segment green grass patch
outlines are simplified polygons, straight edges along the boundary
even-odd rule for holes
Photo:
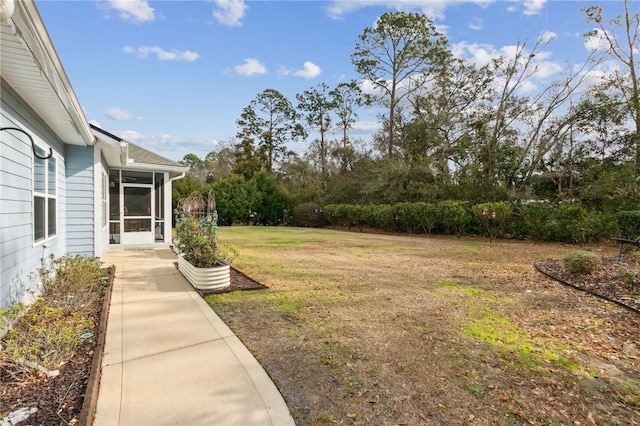
[[[466,386],[466,390],[470,393],[475,396],[480,396],[483,392],[483,391],[482,387],[475,385],[470,384]]]
[[[454,290],[459,293],[472,297],[478,297],[482,296],[486,293],[484,290],[473,288],[475,287],[464,286],[454,282],[450,281],[439,281],[438,284],[443,287]]]
[[[542,369],[547,362],[575,371],[581,367],[565,357],[557,355],[557,353],[549,349],[541,350],[538,343],[526,332],[499,313],[486,310],[479,310],[480,317],[462,326],[464,334],[481,340],[497,347],[498,353],[505,358],[510,358],[512,354],[518,357],[519,363],[511,364],[515,369],[526,368],[535,370]]]
[[[297,316],[302,313],[304,308],[304,304],[299,301],[292,298],[285,294],[280,293],[274,296],[271,301],[274,303],[275,311],[288,314],[292,316]]]
[[[237,292],[232,292],[228,293],[218,294],[209,295],[205,297],[205,301],[211,306],[218,305],[230,305],[235,303],[250,296],[251,296],[251,292],[245,292],[239,291]]]

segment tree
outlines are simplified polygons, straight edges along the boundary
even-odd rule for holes
[[[316,202],[320,201],[318,187],[318,173],[312,166],[308,158],[302,158],[297,155],[282,163],[281,172],[281,176],[280,183],[288,190],[291,195],[291,200],[294,205],[309,202]]]
[[[596,90],[587,93],[583,100],[575,107],[574,115],[576,118],[574,123],[576,130],[585,135],[584,143],[589,147],[591,152],[599,157],[601,163],[604,164],[605,158],[611,154],[615,144],[620,141],[624,131],[623,127],[626,114],[623,110],[616,108],[616,102],[611,100],[606,92]]]
[[[234,145],[234,165],[231,173],[233,173],[242,175],[247,180],[264,167],[266,162],[266,157],[263,152],[259,151],[252,136],[246,128],[238,135],[241,141]]]
[[[285,217],[285,211],[288,207],[288,202],[287,195],[283,188],[277,183],[276,178],[265,170],[261,170],[253,176],[250,182],[255,188],[255,196],[251,207],[256,214],[256,221],[264,225],[274,225],[283,223]]]
[[[205,162],[199,158],[196,154],[190,153],[184,156],[180,163],[188,167],[189,169],[188,174],[193,178],[198,181],[200,185],[204,185],[206,178],[206,171]]]
[[[490,65],[479,67],[466,60],[459,59],[451,61],[436,74],[430,90],[425,94],[411,98],[413,119],[407,124],[408,128],[403,131],[402,147],[405,156],[411,165],[428,165],[439,184],[444,185],[450,184],[455,169],[463,168],[474,160],[469,151],[469,125],[473,115],[472,111],[492,97],[494,78]]]
[[[560,114],[569,106],[572,96],[585,81],[587,64],[579,68],[567,67],[567,74],[558,80],[547,83],[532,96],[526,96],[526,86],[538,83],[532,80],[540,70],[540,63],[535,59],[552,39],[543,34],[535,43],[532,49],[528,50],[525,43],[518,43],[515,47],[513,57],[502,57],[493,61],[492,70],[497,85],[489,100],[476,107],[470,121],[470,133],[475,161],[479,167],[477,178],[479,184],[486,199],[480,201],[495,201],[495,192],[500,184],[505,191],[522,190],[545,156],[549,154],[557,144],[562,142],[570,131],[573,118],[572,113]]]
[[[328,146],[327,133],[331,130],[332,124],[331,113],[336,105],[330,97],[328,92],[330,88],[324,83],[320,83],[319,85],[295,96],[299,102],[298,109],[305,112],[304,118],[310,129],[315,130],[319,133],[318,150],[321,175],[325,180],[327,171],[327,160]]]
[[[244,108],[236,123],[240,128],[238,135],[243,143],[252,138],[257,142],[257,151],[264,155],[264,165],[267,171],[271,173],[280,159],[286,156],[288,152],[286,144],[299,138],[306,137],[305,131],[297,121],[299,116],[287,98],[275,89],[266,89],[251,101],[250,105]]]
[[[624,13],[612,19],[605,21],[602,7],[597,5],[584,8],[583,12],[587,15],[587,22],[596,24],[598,28],[586,34],[587,41],[605,42],[606,54],[619,62],[624,66],[624,72],[617,71],[605,77],[603,84],[605,88],[615,91],[621,100],[620,105],[629,115],[634,124],[634,137],[629,139],[634,145],[636,174],[640,177],[640,83],[638,79],[638,64],[636,55],[640,49],[640,15],[637,11],[634,15],[629,8],[628,0],[624,0]]]
[[[372,102],[370,96],[363,93],[357,84],[353,79],[352,81],[339,83],[329,94],[331,96],[337,118],[336,123],[336,127],[342,132],[342,145],[339,151],[341,154],[341,165],[343,171],[347,169],[348,161],[348,155],[350,148],[350,143],[348,133],[356,122],[358,118],[356,111],[358,107],[368,105]]]
[[[219,179],[210,185],[208,189],[213,190],[216,198],[216,205],[219,217],[219,225],[232,225],[235,223],[245,223],[248,219],[255,195],[251,190],[251,186],[246,184],[247,182],[242,175],[236,174],[232,174],[224,178]],[[202,192],[209,192],[207,190]]]
[[[233,146],[226,143],[222,143],[220,151],[208,154],[205,160],[209,165],[210,171],[207,182],[210,183],[215,180],[230,175],[235,165],[235,156]],[[215,153],[215,157],[211,155]]]
[[[229,148],[225,147],[219,151],[211,151],[206,155],[204,160],[200,159],[197,155],[191,153],[184,156],[180,163],[189,167],[188,175],[198,181],[201,187],[208,183],[210,183],[217,178],[228,175],[233,167],[232,158],[230,158]]]
[[[383,14],[373,27],[366,28],[358,38],[351,60],[358,72],[383,94],[380,100],[388,109],[388,124],[387,156],[392,157],[395,142],[394,135],[396,110],[402,99],[413,93],[420,92],[430,79],[432,71],[450,56],[447,39],[437,31],[433,22],[423,14],[415,13],[396,12]]]

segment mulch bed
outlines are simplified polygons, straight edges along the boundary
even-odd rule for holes
[[[107,298],[104,304],[99,304],[91,313],[97,328],[92,330],[93,336],[88,338],[72,359],[59,369],[60,373],[57,377],[30,376],[0,368],[0,425],[12,425],[5,416],[18,410],[36,408],[35,412],[19,424],[51,426],[56,425],[86,425],[91,423],[96,401],[99,378],[99,370],[93,374],[99,361],[101,351],[106,327],[106,317],[102,316],[104,306],[109,304]],[[205,293],[209,294],[248,290],[260,290],[268,288],[231,267],[231,284],[228,288]],[[113,280],[113,270],[110,275]],[[104,296],[109,298],[110,293]]]
[[[601,267],[589,275],[577,274],[570,274],[564,267],[561,259],[549,259],[539,262],[534,265],[539,272],[563,284],[589,293],[617,304],[636,313],[640,314],[640,285],[634,285],[625,281],[621,275],[623,271],[637,269],[634,258],[629,255],[624,255],[619,263],[615,259],[601,258]]]
[[[4,418],[10,413],[14,413],[19,410],[33,411],[22,424],[35,425],[79,425],[91,424],[86,420],[92,415],[95,408],[100,372],[101,353],[103,349],[107,318],[105,308],[109,304],[115,269],[111,268],[107,271],[108,279],[102,297],[86,314],[92,318],[95,325],[94,329],[88,331],[93,335],[86,339],[73,358],[59,368],[59,375],[50,378],[43,374],[33,375],[4,368],[0,364],[0,424],[6,425],[18,424],[19,418]]]
[[[230,286],[222,289],[206,290],[197,290],[203,296],[214,294],[222,294],[236,291],[257,290],[261,290],[268,289],[268,287],[261,284],[231,266],[230,271],[230,280],[231,278]]]

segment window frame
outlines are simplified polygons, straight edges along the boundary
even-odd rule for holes
[[[102,219],[102,229],[106,228],[109,223],[108,192],[109,177],[103,169],[102,174],[102,193],[101,197]]]
[[[53,239],[58,236],[59,228],[59,198],[58,200],[59,188],[58,176],[59,168],[59,159],[55,154],[51,157],[46,159],[39,158],[33,153],[32,158],[32,236],[34,246],[42,244]],[[38,155],[44,156],[48,152],[48,148],[44,150],[40,145],[36,144],[35,149]],[[41,205],[42,211],[40,215],[36,214],[36,205]],[[42,173],[41,177],[37,173]],[[40,161],[42,165],[38,165]]]

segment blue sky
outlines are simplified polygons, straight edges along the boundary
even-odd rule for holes
[[[234,137],[238,129],[235,122],[244,108],[264,89],[277,89],[297,106],[295,95],[322,83],[334,87],[340,82],[358,78],[350,59],[358,35],[382,13],[399,9],[426,13],[447,37],[455,54],[480,62],[510,50],[518,41],[532,44],[543,34],[552,34],[553,39],[540,56],[541,77],[559,77],[567,65],[583,63],[588,53],[582,35],[591,29],[580,9],[595,4],[603,5],[605,17],[613,17],[622,11],[621,1],[470,0],[243,1],[239,0],[149,1],[140,0],[78,1],[36,0],[39,10],[87,118],[93,123],[110,132],[174,160],[181,160],[188,152],[203,157]],[[360,120],[353,134],[367,140],[376,128],[376,110],[360,110]],[[308,144],[299,141],[290,148],[302,153]]]

